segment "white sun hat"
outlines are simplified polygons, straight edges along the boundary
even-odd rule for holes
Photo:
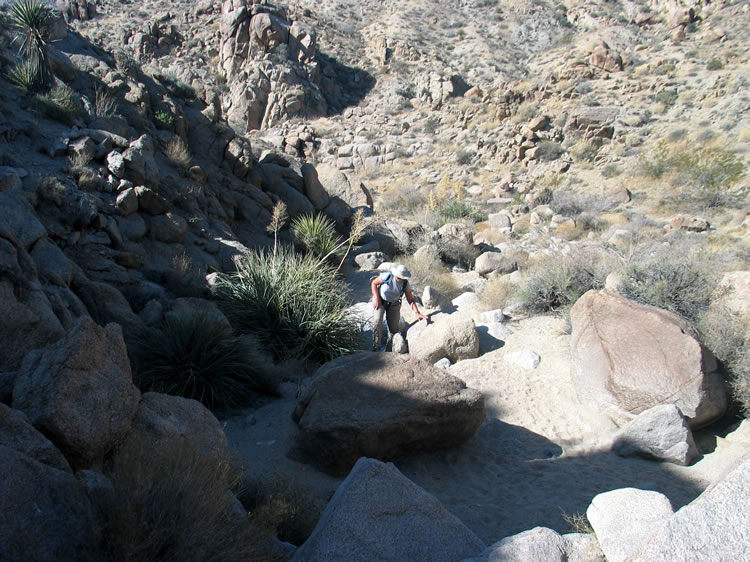
[[[407,268],[403,264],[398,264],[393,268],[392,272],[395,277],[401,279],[411,279],[411,274]]]

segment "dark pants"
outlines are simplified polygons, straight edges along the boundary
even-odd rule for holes
[[[390,335],[398,333],[400,326],[400,311],[401,305],[400,301],[395,303],[389,303],[385,301],[381,301],[381,305],[374,311],[373,322],[373,351],[379,351],[381,346],[381,341],[383,329],[383,317],[385,316]]]

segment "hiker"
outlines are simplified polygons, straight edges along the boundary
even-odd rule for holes
[[[426,320],[429,324],[429,319],[419,311],[411,290],[409,282],[411,274],[404,265],[398,264],[390,271],[384,272],[372,280],[371,287],[373,298],[374,319],[373,338],[373,351],[379,351],[381,342],[383,318],[385,314],[390,337],[399,332],[400,324],[400,307],[402,298],[404,295],[417,316],[418,320]]]

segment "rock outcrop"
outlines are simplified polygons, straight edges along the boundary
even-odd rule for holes
[[[128,356],[119,326],[111,324],[104,328],[97,326],[90,318],[84,317],[64,339],[44,349],[31,352],[26,358],[16,377],[13,393],[13,407],[24,412],[35,426],[46,434],[76,465],[85,467],[104,456],[128,432],[140,398],[140,392],[133,386]]]
[[[432,323],[419,322],[411,326],[407,333],[410,355],[418,359],[433,363],[444,357],[448,358],[453,363],[463,359],[470,359],[478,356],[480,342],[476,327],[472,319],[467,316],[455,314],[435,317]]]
[[[298,400],[293,416],[300,430],[291,454],[326,471],[337,474],[346,473],[360,456],[367,456],[386,460],[401,455],[453,447],[469,439],[480,426],[484,418],[484,404],[480,393],[467,387],[462,381],[423,361],[392,353],[376,353],[365,352],[333,360],[321,367]]]

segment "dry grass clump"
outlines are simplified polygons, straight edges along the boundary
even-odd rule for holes
[[[585,514],[577,513],[570,514],[566,513],[562,513],[561,518],[569,525],[571,533],[594,534],[594,531],[590,523]]]
[[[508,303],[514,291],[513,285],[507,276],[490,276],[478,294],[479,300],[479,305],[477,308],[483,311],[501,309]]]
[[[242,472],[230,461],[200,450],[188,440],[154,442],[143,439],[128,441],[117,450],[105,469],[105,475],[112,481],[113,492],[110,498],[99,497],[96,507],[101,517],[101,537],[106,559],[115,561],[158,560],[211,560],[232,562],[238,560],[274,560],[264,546],[268,536],[250,524],[249,518],[236,514],[236,502],[229,492],[238,488],[242,481]]]
[[[165,154],[168,160],[174,165],[181,169],[185,170],[189,168],[191,164],[191,158],[190,151],[185,141],[177,135],[170,140],[165,149]]]
[[[270,534],[277,536],[281,540],[299,546],[303,544],[312,533],[321,516],[321,509],[299,483],[276,476],[265,476],[245,481],[239,498],[249,513],[251,522],[259,528]]]

